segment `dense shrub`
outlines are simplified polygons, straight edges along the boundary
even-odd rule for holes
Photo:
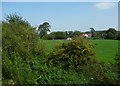
[[[38,72],[37,67],[41,64],[39,64],[42,59],[45,55],[45,47],[41,40],[39,40],[39,38],[36,32],[35,31],[34,27],[30,26],[27,22],[21,19],[22,18],[16,15],[11,15],[7,17],[7,19],[8,21],[3,22],[2,27],[2,53],[3,51],[2,57],[3,65],[2,69],[3,73],[3,79],[12,79],[17,83],[26,83],[31,84],[35,83],[35,79],[38,74],[36,73]]]
[[[93,46],[82,38],[80,39],[75,40],[65,43],[64,43],[60,45],[59,45],[56,47],[55,48],[49,55],[48,61],[49,63],[54,65],[56,66],[61,65],[65,68],[71,68],[76,70],[80,69],[82,65],[86,65],[86,64],[94,59],[95,55],[94,51],[93,50]]]
[[[57,85],[55,84],[59,85],[63,85],[76,84],[87,84],[90,82],[85,80],[87,80],[87,79],[85,75],[81,74],[81,76],[78,76],[78,73],[73,70],[71,70],[67,71],[60,67],[53,67],[45,65],[43,65],[42,68],[43,71],[42,72],[37,80],[37,83],[40,84],[53,84]]]
[[[82,72],[90,79],[90,83],[94,84],[92,83],[97,84],[117,84],[117,80],[118,80],[116,68],[113,67],[115,66],[109,63],[107,65],[106,63],[102,63],[98,62],[100,63],[89,64],[89,65],[82,66]]]
[[[115,58],[118,71],[118,76],[119,80],[120,81],[120,54],[117,54]],[[119,83],[120,85],[120,83],[119,81]],[[120,47],[119,48],[120,50]]]
[[[37,70],[39,66],[35,64],[39,64],[35,62],[40,62],[36,60],[39,60],[34,58],[31,59],[33,63],[31,66],[31,63],[27,63],[23,61],[21,57],[14,57],[14,60],[9,59],[8,57],[4,55],[4,59],[2,68],[3,74],[3,80],[9,79],[7,80],[10,81],[8,80],[12,79],[14,84],[35,84],[36,82],[36,80],[39,76],[38,77],[39,73],[38,75],[38,70]],[[2,84],[8,84],[8,82],[5,82],[5,83]]]
[[[59,66],[56,67],[52,66],[42,65],[40,68],[40,70],[42,70],[40,74],[39,72],[39,77],[38,77],[36,82],[39,84],[64,84],[62,85],[67,84],[67,85],[72,84],[80,84],[87,85],[89,86],[90,84],[94,85],[95,84],[117,84],[117,80],[118,80],[116,71],[114,71],[113,66],[111,64],[99,63],[93,63],[91,64],[86,65],[80,67],[83,69],[81,71],[77,71],[76,73],[76,71],[71,69],[65,70],[61,67]]]

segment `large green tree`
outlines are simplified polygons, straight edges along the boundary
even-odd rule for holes
[[[40,38],[46,38],[47,34],[47,32],[50,32],[50,27],[51,27],[49,23],[48,22],[44,22],[44,23],[39,25],[38,30],[38,31]]]
[[[105,32],[107,33],[106,38],[109,39],[115,39],[117,35],[117,30],[116,32],[115,28],[110,28]]]

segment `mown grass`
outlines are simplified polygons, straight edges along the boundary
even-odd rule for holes
[[[93,45],[94,43],[95,48],[94,49],[96,53],[97,58],[98,58],[102,61],[106,62],[107,61],[108,62],[115,63],[114,57],[115,59],[116,55],[117,53],[118,55],[118,40],[92,40]]]
[[[105,62],[115,63],[115,60],[114,59],[116,55],[118,52],[118,40],[88,40],[93,43],[94,47],[94,50],[96,54],[96,56],[100,61]],[[67,40],[45,40],[45,43],[48,51],[52,51],[53,48],[58,44],[65,42],[67,42]]]

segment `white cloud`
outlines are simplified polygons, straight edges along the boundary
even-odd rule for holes
[[[116,5],[116,3],[108,2],[101,2],[103,3],[98,3],[94,5],[96,8],[103,10],[108,9]]]

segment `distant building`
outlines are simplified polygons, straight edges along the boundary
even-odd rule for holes
[[[67,38],[67,40],[72,40],[72,38]]]
[[[87,33],[80,35],[85,38],[91,38],[92,36],[92,34],[90,33]]]

